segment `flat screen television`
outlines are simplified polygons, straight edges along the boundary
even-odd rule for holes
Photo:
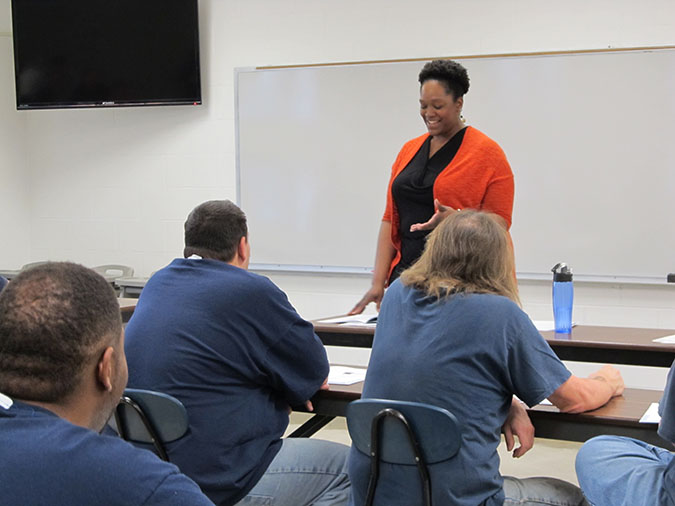
[[[12,0],[12,16],[17,110],[53,108],[201,104],[198,17],[197,0]]]

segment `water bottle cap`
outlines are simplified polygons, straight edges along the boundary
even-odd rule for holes
[[[554,274],[553,279],[556,282],[571,282],[573,278],[572,269],[565,263],[562,262],[555,265],[551,270]]]

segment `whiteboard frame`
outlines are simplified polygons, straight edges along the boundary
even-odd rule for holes
[[[661,46],[614,47],[574,50],[481,54],[401,59],[375,60],[269,66],[251,66],[234,68],[235,133],[236,193],[237,204],[241,206],[241,180],[239,115],[239,73],[253,71],[310,68],[399,63],[406,62],[424,62],[435,59],[450,59],[455,60],[501,58],[519,58],[531,56],[546,56],[596,54],[667,50],[675,50],[675,45],[659,45]],[[316,274],[321,275],[351,275],[361,277],[372,276],[373,267],[348,267],[329,265],[315,265],[264,263],[250,263],[251,271],[268,272]],[[666,280],[668,272],[661,276],[582,275],[575,276],[575,281],[589,283],[647,285],[673,285]],[[516,275],[518,280],[537,281],[550,281],[551,277],[547,274],[517,271]]]

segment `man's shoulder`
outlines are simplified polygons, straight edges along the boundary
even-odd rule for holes
[[[174,477],[182,478],[174,488],[199,494],[195,485],[188,479],[182,476],[174,465],[162,461],[149,451],[135,448],[130,444],[116,437],[100,435],[92,431],[72,424],[58,417],[41,417],[38,413],[39,423],[32,423],[26,418],[17,417],[12,426],[0,429],[12,441],[4,441],[5,437],[0,437],[1,444],[9,451],[5,462],[9,467],[2,473],[9,482],[1,487],[11,495],[19,492],[11,484],[13,473],[37,476],[32,482],[35,494],[41,494],[48,485],[55,480],[62,484],[65,491],[72,490],[65,496],[78,501],[86,501],[91,495],[91,500],[103,504],[144,504],[168,480]],[[54,492],[54,504],[65,504],[60,492]]]
[[[104,470],[119,478],[129,473],[134,474],[150,467],[166,474],[176,472],[177,468],[160,460],[150,452],[136,448],[129,443],[113,435],[103,435],[82,427],[78,426],[58,417],[54,417],[39,424],[27,423],[22,435],[27,451],[32,451],[30,447],[35,445],[35,451],[41,451],[45,457],[57,459],[60,454],[67,458],[70,466],[78,468],[81,473],[87,474],[93,469]]]
[[[509,322],[519,322],[527,317],[517,304],[505,296],[486,293],[459,295],[459,299],[463,304],[466,315],[475,318],[485,316],[485,323],[491,323],[499,326],[503,326]]]
[[[263,291],[278,294],[284,294],[269,278],[222,261],[209,259],[190,259],[176,258],[169,265],[158,271],[151,277],[146,286],[151,291],[162,293],[164,285],[169,284],[174,287],[189,286],[202,292],[203,288],[208,288],[210,298],[213,290],[222,290],[230,293],[234,290],[238,292],[258,292]]]
[[[233,267],[233,270],[227,272],[228,284],[221,286],[223,290],[232,292],[233,290],[239,297],[246,298],[248,297],[255,298],[259,303],[266,299],[273,301],[287,300],[286,294],[271,280],[266,276],[244,269]]]
[[[468,301],[472,304],[478,307],[483,308],[487,311],[497,308],[505,311],[514,312],[518,312],[520,311],[516,303],[505,296],[491,293],[474,293],[466,296]]]

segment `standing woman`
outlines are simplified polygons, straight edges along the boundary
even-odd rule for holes
[[[514,188],[513,173],[500,146],[474,127],[465,125],[462,115],[463,99],[469,88],[469,79],[466,69],[458,63],[450,60],[435,60],[425,64],[419,75],[420,89],[420,114],[429,132],[406,143],[393,164],[387,195],[387,202],[378,238],[375,266],[371,287],[349,314],[361,313],[370,302],[375,302],[378,309],[386,287],[419,258],[424,248],[426,236],[443,218],[459,209],[469,208],[489,211],[501,217],[507,229],[511,226]]]

